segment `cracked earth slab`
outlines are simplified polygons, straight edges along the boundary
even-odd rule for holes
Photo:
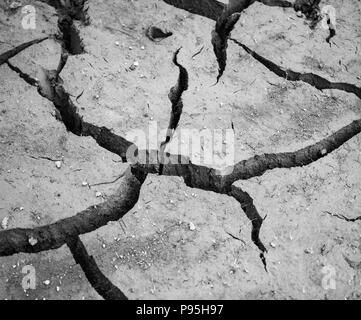
[[[120,32],[103,32],[100,36],[98,28],[90,26],[82,31],[91,33],[90,37],[84,36],[84,42],[88,41],[89,55],[71,57],[63,73],[66,88],[74,95],[84,92],[79,101],[82,115],[90,122],[105,125],[123,135],[132,130],[149,124],[150,119],[157,120],[163,130],[167,127],[168,115],[163,112],[163,106],[168,106],[169,83],[174,83],[177,73],[170,60],[178,44],[186,47],[181,51],[179,59],[192,75],[189,89],[184,95],[184,107],[180,125],[184,128],[230,129],[233,119],[236,133],[236,162],[258,153],[286,151],[290,146],[288,139],[297,136],[290,147],[297,149],[325,136],[349,121],[358,118],[359,100],[339,92],[334,91],[322,94],[306,85],[300,84],[292,85],[278,79],[231,44],[228,49],[231,68],[224,74],[225,80],[214,87],[214,56],[210,43],[209,25],[210,30],[214,23],[207,19],[197,16],[191,16],[185,19],[167,5],[160,3],[156,8],[148,1],[145,7],[161,19],[166,14],[168,18],[164,19],[171,30],[176,31],[174,35],[160,44],[151,43],[144,36],[144,28],[152,22],[144,21],[143,25],[138,25],[131,31],[134,36],[139,38],[140,44],[134,45],[135,40]],[[286,41],[292,41],[300,34],[310,34],[309,27],[303,26],[301,18],[298,24],[288,17],[297,18],[292,9],[269,8],[261,4],[256,3],[242,13],[241,23],[242,29],[238,26],[232,35],[248,33],[248,26],[263,23],[265,7],[270,15],[270,20],[281,21],[281,26],[275,25],[275,30],[264,30],[268,38],[272,36],[280,38],[280,43],[284,43],[284,54],[291,69],[294,65],[293,60],[288,58],[291,51],[298,50],[297,59],[301,56],[300,45],[289,46]],[[314,32],[317,39],[304,41],[304,45],[317,46],[322,38],[322,29]],[[137,19],[127,16],[122,20],[128,31]],[[103,20],[101,6],[94,15],[95,25]],[[189,58],[204,44],[204,51],[193,60]],[[137,60],[141,65],[134,71],[125,71]],[[208,27],[199,31],[195,25],[200,20]],[[116,93],[132,103],[124,104],[116,99]],[[343,78],[342,72],[340,80],[357,84],[357,79]],[[153,69],[154,61],[161,61],[162,69]],[[135,12],[140,12],[141,1],[133,4]],[[258,78],[251,75],[254,68],[263,76]],[[95,52],[96,45],[99,41],[103,43],[101,51]],[[303,60],[310,61],[306,47]],[[138,89],[134,92],[127,90],[129,84]],[[134,112],[133,103],[140,104],[138,111]],[[329,75],[320,70],[319,74],[327,78]],[[276,125],[272,119],[276,116],[280,119]],[[112,55],[119,50],[126,55]],[[114,23],[111,18],[102,25]],[[174,46],[174,50],[167,50],[168,45]],[[110,65],[114,67],[115,72],[109,71]],[[274,50],[274,46],[270,45],[268,51]],[[274,52],[271,56],[263,55],[270,59],[274,57]],[[349,61],[343,62],[351,65],[352,55]],[[106,110],[99,111],[105,103]],[[252,16],[258,22],[250,22]],[[295,70],[303,70],[303,64]],[[262,41],[257,40],[257,49]],[[74,84],[83,83],[82,87]],[[327,52],[327,46],[322,49]],[[209,67],[205,68],[205,62]]]

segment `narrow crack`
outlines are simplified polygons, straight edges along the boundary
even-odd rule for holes
[[[252,227],[251,238],[253,242],[258,248],[260,251],[260,258],[264,266],[266,273],[267,271],[267,264],[265,256],[265,253],[267,253],[267,249],[261,241],[259,236],[262,224],[264,220],[259,214],[253,202],[252,197],[248,193],[233,185],[232,186],[232,191],[228,195],[236,199],[240,204],[247,217],[252,223]]]
[[[22,51],[35,44],[38,44],[46,40],[51,38],[53,36],[47,36],[41,38],[32,40],[28,42],[22,44],[16,47],[5,52],[0,55],[0,66],[5,63],[10,59],[21,52]]]
[[[361,216],[357,216],[356,218],[349,218],[342,214],[332,213],[328,211],[323,211],[333,217],[337,217],[339,219],[349,222],[355,222],[361,220]]]
[[[236,1],[238,3],[234,3],[235,1],[230,1],[229,3],[217,20],[215,28],[212,32],[212,38],[211,40],[218,65],[218,73],[216,83],[217,83],[225,71],[227,59],[227,53],[228,39],[230,36],[230,34],[240,17],[240,13],[251,4],[254,0],[247,0],[243,1]]]
[[[166,147],[172,139],[174,133],[178,126],[183,109],[182,95],[188,88],[188,81],[189,79],[187,70],[180,64],[178,62],[177,58],[181,48],[179,48],[174,54],[173,58],[173,62],[179,69],[179,74],[177,82],[175,86],[171,88],[168,96],[171,103],[171,114],[169,123],[165,139],[160,145],[160,158],[161,156],[160,174],[162,173],[164,153]]]
[[[36,86],[38,85],[38,81],[27,74],[23,72],[17,67],[13,65],[10,61],[6,61],[7,66],[13,71],[17,73],[21,79],[22,79],[27,83],[32,86]]]
[[[107,300],[128,300],[124,293],[109,280],[101,271],[97,265],[93,257],[88,254],[86,249],[83,243],[77,235],[66,242],[77,264],[79,264],[89,282],[96,291],[102,297]]]
[[[289,69],[285,69],[279,66],[273,62],[261,56],[242,43],[232,38],[231,39],[232,41],[242,48],[255,59],[265,66],[268,69],[280,77],[290,81],[301,81],[307,83],[321,91],[327,89],[334,89],[341,90],[346,92],[355,94],[359,98],[361,99],[361,88],[353,84],[346,83],[340,82],[332,82],[316,74],[310,73],[301,73],[293,71]]]

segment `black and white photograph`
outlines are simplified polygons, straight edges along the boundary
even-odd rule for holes
[[[0,0],[0,300],[123,300],[135,318],[182,318],[187,315],[232,319],[228,302],[258,300],[361,300],[361,0]]]

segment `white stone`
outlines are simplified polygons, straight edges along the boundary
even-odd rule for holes
[[[36,239],[31,236],[28,241],[30,244],[31,245],[33,246],[37,244],[38,243],[37,239]]]
[[[9,217],[7,216],[3,218],[1,224],[2,229],[5,229],[3,230],[7,229],[9,220]]]

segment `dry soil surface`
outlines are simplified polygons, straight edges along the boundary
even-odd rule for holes
[[[105,275],[131,299],[359,299],[361,295],[361,254],[360,221],[351,222],[338,218],[336,214],[354,218],[361,215],[361,169],[360,156],[361,136],[357,135],[332,153],[308,166],[290,169],[274,169],[261,176],[236,183],[252,196],[261,215],[266,218],[261,229],[261,237],[268,250],[266,272],[259,257],[259,251],[250,238],[251,224],[235,200],[227,196],[187,187],[181,178],[149,175],[142,188],[138,203],[124,218],[81,237]],[[230,129],[233,123],[235,134],[235,162],[262,153],[294,151],[317,142],[361,116],[361,101],[351,94],[335,90],[320,91],[305,83],[288,81],[275,75],[234,43],[229,42],[227,68],[219,83],[214,85],[218,68],[211,43],[211,32],[216,22],[155,0],[116,1],[89,0],[90,25],[78,24],[85,50],[82,54],[70,56],[61,76],[79,111],[86,121],[109,128],[124,137],[133,129],[146,129],[153,120],[162,129],[167,127],[170,113],[169,90],[177,81],[178,69],[172,62],[173,53],[181,47],[178,60],[189,72],[189,88],[183,95],[184,109],[178,128]],[[90,137],[79,137],[67,131],[61,121],[57,120],[54,106],[4,64],[0,68],[0,221],[8,217],[7,229],[45,225],[73,215],[89,206],[103,201],[115,191],[120,181],[96,186],[90,185],[114,180],[128,167],[118,156],[100,148]],[[337,16],[337,33],[330,46],[325,40],[328,34],[320,25],[314,31],[290,8],[268,7],[257,2],[243,12],[232,36],[279,65],[301,72],[314,72],[332,81],[349,82],[361,87],[361,60],[361,1],[340,1],[330,0],[321,3],[334,5]],[[20,254],[0,258],[0,297],[4,299],[100,299],[73,258],[68,248],[34,254]],[[36,29],[23,30],[21,9],[13,12],[0,8],[0,53],[25,42],[58,31],[56,10],[41,1],[22,1],[36,7]],[[56,69],[59,60],[60,44],[50,39],[24,50],[9,61],[35,78],[41,68]],[[172,36],[159,42],[152,42],[144,34],[149,25],[156,25],[174,32]],[[33,265],[36,271],[36,289],[22,289],[22,267]],[[335,280],[335,287],[324,287],[328,276]],[[60,169],[53,160],[62,160]],[[136,60],[140,65],[130,68]],[[192,58],[202,48],[201,53]]]

